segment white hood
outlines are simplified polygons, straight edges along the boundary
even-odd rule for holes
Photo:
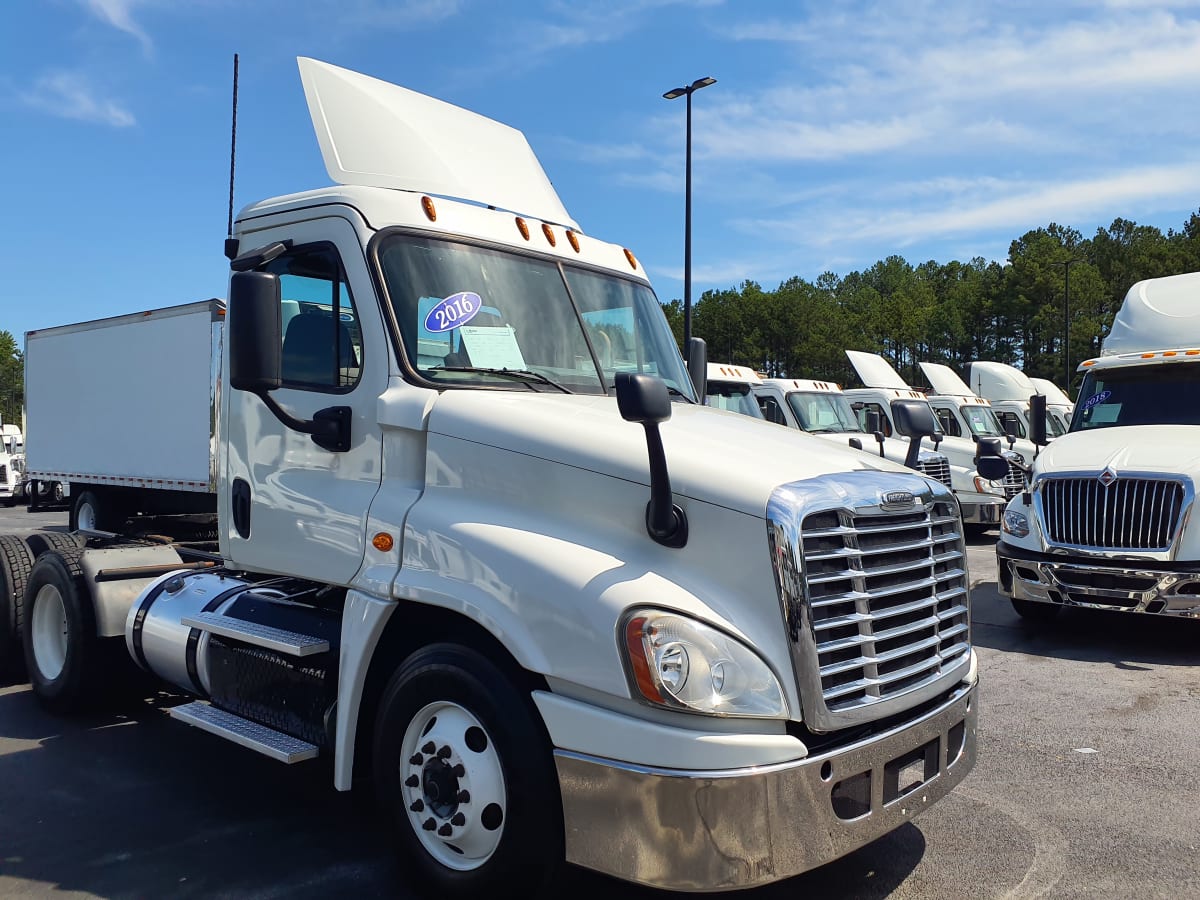
[[[1130,472],[1182,474],[1195,480],[1200,473],[1200,444],[1196,440],[1196,426],[1180,425],[1142,425],[1134,427],[1111,427],[1071,433],[1058,438],[1042,451],[1035,466],[1035,476],[1072,472],[1099,473],[1109,466],[1119,475]]]
[[[910,390],[911,388],[889,363],[881,355],[860,351],[846,350],[845,352],[860,378],[867,387]]]
[[[674,403],[672,418],[660,426],[673,493],[761,517],[773,490],[779,485],[825,474],[865,469],[909,473],[902,465],[756,418],[697,405]],[[650,484],[644,427],[621,419],[614,397],[462,390],[442,393],[429,416],[429,431],[617,477],[634,483]]]
[[[570,217],[521,131],[448,103],[320,61],[301,57],[298,64],[312,121],[329,176],[335,183],[389,188],[434,194],[486,204],[571,228],[579,228]]]
[[[935,394],[946,396],[957,396],[974,397],[974,393],[968,385],[951,368],[945,365],[923,362],[919,365],[929,382]]]
[[[1038,389],[1025,373],[1004,363],[985,361],[976,361],[970,365],[970,386],[975,394],[988,400],[993,403],[1008,401],[1027,404],[1031,396],[1044,392]]]

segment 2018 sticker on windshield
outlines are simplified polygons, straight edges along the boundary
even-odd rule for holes
[[[430,309],[425,319],[424,326],[429,333],[442,333],[454,330],[470,321],[482,308],[481,297],[475,292],[462,291],[451,295],[443,299]]]
[[[1104,390],[1086,400],[1083,404],[1083,410],[1087,410],[1108,400],[1113,393],[1109,390]]]

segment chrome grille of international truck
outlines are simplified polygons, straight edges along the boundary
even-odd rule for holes
[[[919,460],[915,468],[927,476],[951,488],[951,474],[949,460],[943,454]]]
[[[1185,504],[1185,488],[1179,481],[1165,478],[1118,477],[1109,472],[1096,476],[1074,477],[1050,477],[1041,481],[1038,489],[1042,513],[1050,541],[1057,544],[1112,550],[1167,550],[1173,542]]]
[[[777,488],[768,506],[768,528],[776,579],[791,640],[806,724],[814,730],[826,731],[879,718],[928,699],[963,678],[971,661],[968,584],[958,505],[946,488],[915,476],[848,473]]]

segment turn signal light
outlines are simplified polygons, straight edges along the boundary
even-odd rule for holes
[[[378,550],[382,552],[389,552],[393,549],[394,541],[391,535],[387,533],[381,532],[375,535],[372,540],[372,545]]]

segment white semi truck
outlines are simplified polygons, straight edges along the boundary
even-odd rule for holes
[[[1025,373],[1007,364],[988,361],[977,361],[970,364],[970,390],[989,402],[994,415],[1006,432],[1010,430],[1019,439],[1028,440],[1030,433],[1030,397],[1044,393]],[[1066,432],[1066,425],[1047,408],[1045,416],[1045,426],[1048,439],[1055,438]],[[1056,401],[1061,392],[1056,388]]]
[[[1063,434],[1069,429],[1074,410],[1074,405],[1067,394],[1053,382],[1047,379],[1030,376],[1030,380],[1039,393],[1047,397],[1047,412],[1051,419],[1055,421]]]
[[[691,378],[640,263],[630,251],[582,233],[563,206],[520,132],[448,104],[311,59],[299,69],[333,187],[266,200],[241,210],[226,251],[232,261],[216,433],[219,541],[210,548],[88,533],[0,538],[0,561],[36,553],[31,572],[5,562],[3,601],[21,603],[21,639],[34,695],[53,710],[79,709],[107,690],[118,651],[197,700],[170,710],[181,721],[286,762],[327,757],[336,790],[370,779],[412,880],[434,897],[531,896],[546,888],[564,861],[658,887],[697,891],[746,887],[787,877],[843,855],[907,821],[951,790],[975,763],[978,699],[964,546],[952,492],[895,464],[702,405],[703,345],[693,344]]]
[[[45,498],[71,500],[71,529],[123,531],[129,519],[147,514],[215,515],[217,480],[216,440],[224,303],[216,299],[27,332],[25,342],[27,415],[30,428],[27,468],[31,509]]]
[[[952,485],[960,504],[965,524],[980,529],[992,528],[999,525],[1007,499],[1019,491],[1023,482],[1022,470],[1017,460],[1007,458],[1008,470],[986,476],[977,464],[982,451],[980,441],[965,437],[948,435],[942,432],[937,450],[947,457],[951,465]],[[885,436],[896,433],[890,405],[897,400],[909,400],[930,404],[925,394],[911,387],[887,361],[877,354],[847,350],[846,354],[866,387],[845,390],[845,396],[857,405],[859,418],[866,428],[868,416],[876,420]],[[999,440],[994,434],[983,437],[985,441]]]
[[[1030,487],[1008,504],[997,549],[1000,587],[1020,615],[1034,621],[1052,618],[1065,606],[1200,617],[1200,531],[1193,508],[1200,469],[1196,451],[1200,430],[1200,272],[1140,281],[1131,287],[1097,358],[1082,362],[1083,381],[1070,431],[1041,452],[1033,467]]]
[[[22,496],[25,464],[24,440],[20,428],[12,423],[0,424],[0,501],[12,506]]]

